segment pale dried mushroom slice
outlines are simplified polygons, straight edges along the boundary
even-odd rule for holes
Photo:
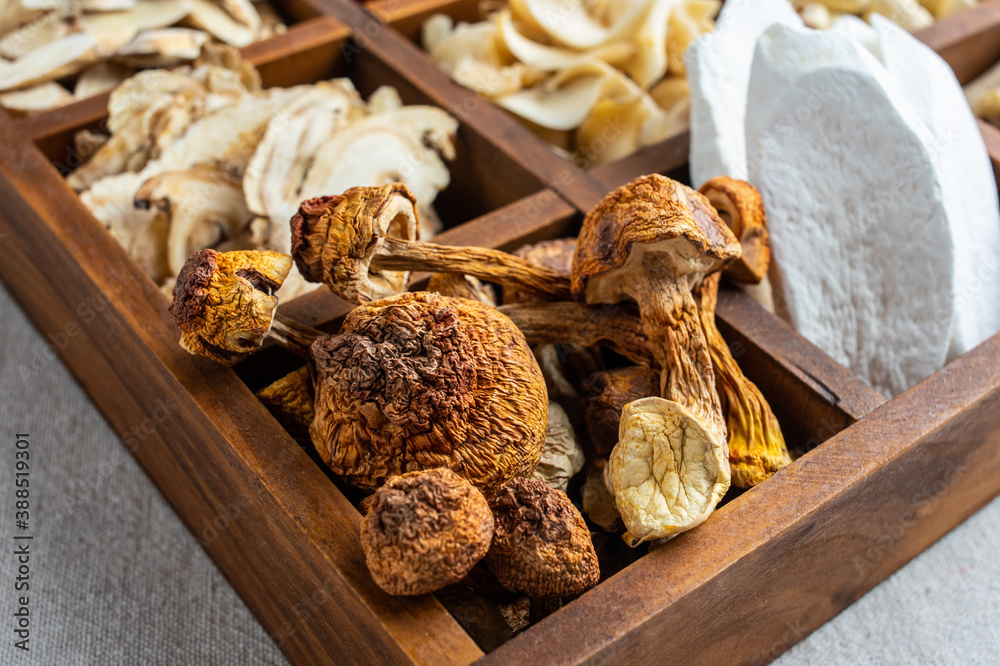
[[[611,64],[621,63],[629,59],[635,52],[635,47],[625,41],[614,41],[602,44],[593,49],[581,52],[558,46],[552,46],[532,40],[517,28],[509,8],[500,11],[494,19],[499,31],[499,37],[511,54],[521,62],[544,72],[555,71],[573,66],[583,60],[592,58],[602,60]]]
[[[261,17],[249,0],[187,0],[190,8],[189,20],[191,24],[206,31],[223,42],[236,47],[243,47],[253,42],[261,27]]]
[[[568,283],[565,276],[529,263],[501,251],[482,248],[444,246],[414,240],[417,225],[416,198],[403,184],[395,183],[378,187],[354,187],[338,196],[320,197],[304,201],[292,221],[292,252],[300,272],[306,280],[325,283],[336,293],[350,302],[361,303],[406,289],[407,273],[413,269],[464,274],[556,298],[568,296]]]
[[[879,14],[887,18],[909,32],[915,32],[933,25],[934,19],[930,12],[926,9],[916,0],[872,0],[864,14],[865,20],[870,22],[872,14]]]
[[[250,222],[252,215],[246,206],[240,181],[228,173],[207,165],[199,165],[186,170],[166,172],[150,178],[136,192],[134,206],[144,210],[154,209],[168,220],[167,259],[171,274],[178,274],[192,253],[203,248],[214,246],[224,239],[237,236]]]
[[[924,7],[937,19],[944,18],[963,10],[977,6],[979,0],[920,0],[920,4]]]
[[[565,494],[536,479],[515,478],[502,487],[489,501],[495,519],[493,543],[485,559],[488,568],[505,588],[535,597],[563,597],[582,593],[598,583],[600,576],[599,565],[590,534],[583,517]]]
[[[181,330],[180,346],[192,354],[201,355],[227,365],[237,362],[259,347],[270,331],[277,303],[273,293],[282,283],[292,266],[292,259],[286,255],[262,251],[243,251],[220,253],[209,248],[192,254],[179,273],[174,288],[173,302],[169,311],[175,323]]]
[[[37,49],[66,36],[73,30],[69,20],[71,13],[68,6],[63,9],[52,11],[42,15],[10,32],[4,34],[0,40],[0,56],[13,60],[20,58]]]
[[[83,71],[78,78],[73,89],[73,94],[76,99],[84,99],[115,88],[134,74],[133,69],[107,62],[102,62]]]
[[[85,12],[101,12],[122,11],[134,8],[140,0],[75,0],[76,5]]]
[[[253,1],[253,6],[255,10],[260,17],[260,26],[255,37],[256,41],[267,39],[287,32],[287,26],[284,22],[283,18],[272,3],[266,0]]]
[[[725,443],[704,427],[698,418],[680,403],[651,396],[626,405],[621,418],[619,441],[611,453],[609,471],[617,506],[627,531],[623,538],[631,547],[652,539],[668,538],[697,526],[709,516],[730,486],[730,471]]]
[[[429,593],[461,581],[485,555],[492,541],[494,520],[484,495],[474,486],[448,469],[433,469],[408,473],[391,478],[373,495],[361,526],[360,539],[369,571],[378,586],[390,595],[416,595]]]
[[[965,87],[965,93],[974,114],[1000,127],[1000,62]]]
[[[196,59],[200,54],[203,46],[208,40],[208,35],[202,31],[175,27],[155,30],[140,31],[130,42],[118,49],[112,59],[119,64],[134,68],[157,67],[169,67]]]
[[[86,129],[78,132],[74,136],[73,142],[74,149],[81,160],[85,161],[89,159],[109,140],[109,136],[100,132],[93,130]]]
[[[73,95],[57,82],[47,82],[27,88],[0,94],[0,106],[15,115],[27,115],[54,108],[70,103],[74,101]]]
[[[348,314],[339,335],[317,339],[312,345],[310,363],[316,383],[316,416],[310,431],[317,451],[333,473],[354,487],[373,490],[396,474],[446,466],[490,495],[511,478],[530,473],[537,465],[546,435],[547,403],[544,381],[528,346],[512,323],[491,306],[461,298],[450,298],[427,292],[409,292],[358,307]]]
[[[129,42],[142,30],[165,28],[181,21],[189,12],[189,6],[186,0],[154,0],[137,2],[134,8],[123,11],[88,13],[81,16],[78,22],[80,28],[83,32],[92,36],[99,46],[99,51],[102,56],[109,56]]]
[[[646,366],[630,366],[623,368],[594,373],[583,383],[582,390],[585,400],[585,421],[591,445],[598,455],[607,456],[617,443],[618,439],[621,414],[625,405],[643,398],[657,396],[659,389],[659,374]]]
[[[0,71],[0,91],[4,91],[28,86],[32,84],[56,80],[80,71],[97,59],[97,45],[93,38],[84,33],[73,33],[31,51],[11,63],[11,66]]]
[[[539,463],[533,474],[533,478],[543,481],[550,487],[565,493],[568,489],[569,481],[582,470],[586,459],[584,452],[577,440],[575,432],[567,414],[561,406],[550,402],[548,409],[548,422],[545,442]]]

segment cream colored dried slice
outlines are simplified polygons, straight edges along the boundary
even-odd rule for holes
[[[98,181],[88,191],[81,193],[81,199],[91,212],[100,220],[131,256],[156,282],[169,276],[166,255],[166,247],[169,225],[166,219],[154,210],[140,210],[135,208],[133,203],[134,195],[144,180],[136,174],[129,173],[112,176]]]
[[[534,23],[546,32],[552,40],[578,50],[590,49],[634,32],[634,27],[642,21],[648,8],[649,0],[633,0],[622,2],[613,24],[605,25],[587,11],[586,3],[563,0],[521,0],[520,7],[529,15]]]
[[[963,88],[974,114],[985,119],[1000,118],[1000,62]]]
[[[0,95],[0,106],[17,115],[27,115],[64,105],[73,101],[73,96],[60,84],[53,82],[49,82]]]
[[[246,206],[240,181],[227,173],[206,165],[198,165],[187,170],[162,173],[147,180],[136,193],[134,203],[137,208],[155,210],[167,219],[169,227],[167,238],[167,266],[172,275],[178,274],[189,256],[195,251],[214,246],[223,240],[236,237],[247,228],[252,216]]]
[[[920,4],[928,10],[936,19],[940,19],[977,5],[977,0],[920,0]]]
[[[82,130],[77,132],[73,139],[73,145],[77,155],[82,160],[88,160],[92,156],[109,140],[109,136],[94,130]]]
[[[680,403],[655,397],[649,397],[627,404],[622,412],[618,443],[612,451],[609,462],[609,476],[613,486],[617,506],[627,529],[624,539],[631,547],[652,539],[669,538],[699,525],[711,514],[730,486],[730,470],[726,444],[715,437]]]
[[[128,10],[133,8],[138,4],[138,0],[75,0],[76,5],[84,12],[99,12],[122,11]]]
[[[85,99],[112,89],[119,85],[135,73],[132,69],[104,61],[83,71],[78,78],[73,90],[73,94],[76,99]]]
[[[621,103],[611,99],[601,100],[597,102],[588,118],[581,124],[576,133],[576,152],[582,163],[589,167],[605,164],[631,154],[643,145],[643,129],[650,118],[650,106],[644,97],[637,97]],[[647,132],[651,143],[656,141],[661,133],[661,129],[658,125],[655,132]]]
[[[702,35],[712,31],[714,27],[714,17],[720,12],[721,4],[720,0],[684,0],[673,7],[670,16],[666,43],[668,67],[668,74],[675,76],[685,76],[686,72],[684,55],[688,47]]]
[[[260,26],[257,31],[255,36],[255,40],[260,40],[269,38],[287,32],[287,27],[283,19],[273,4],[265,0],[257,2],[253,2],[253,8],[260,17]]]
[[[399,109],[403,107],[403,103],[396,88],[391,86],[383,85],[378,88],[369,96],[368,103],[370,111],[374,114],[391,112]]]
[[[879,14],[887,18],[909,32],[914,32],[931,26],[934,22],[934,18],[929,11],[922,6],[917,0],[872,0],[864,14],[864,19],[870,22],[872,15]],[[825,1],[829,4],[829,0]]]
[[[71,75],[84,68],[96,59],[96,43],[89,35],[76,33],[66,36],[37,49],[14,61],[9,68],[0,73],[0,91],[9,90],[43,82],[55,80]]]
[[[70,33],[71,26],[68,20],[68,11],[57,11],[48,12],[35,18],[29,22],[6,34],[0,40],[0,56],[10,59],[17,59],[32,51],[64,37]]]
[[[34,20],[43,15],[48,10],[26,7],[20,0],[0,0],[0,35],[4,35]]]
[[[583,53],[566,48],[546,45],[532,40],[520,32],[514,22],[509,9],[499,12],[495,19],[498,27],[498,35],[508,50],[521,62],[543,71],[554,71],[572,66],[585,59],[592,58],[603,60],[612,64],[622,64],[635,54],[635,47],[625,41],[616,41],[605,44]]]
[[[242,47],[253,42],[261,26],[261,18],[251,3],[246,0],[222,0],[215,2],[208,0],[189,0],[191,10],[188,20],[194,25],[210,33],[218,39],[233,46]]]
[[[301,201],[300,189],[319,148],[332,136],[351,122],[365,115],[364,103],[349,82],[321,82],[284,107],[270,123],[248,166],[243,179],[243,187],[248,209],[265,220],[266,232],[260,240],[266,249],[290,254],[290,238],[288,222],[296,212]]]
[[[168,27],[182,20],[190,12],[187,0],[143,0],[129,10],[121,11],[84,14],[79,20],[80,29],[94,38],[98,44],[100,53],[105,56],[110,55],[127,44],[141,31]]]
[[[112,58],[116,63],[136,68],[153,67],[168,67],[196,59],[199,55],[203,45],[208,41],[208,35],[203,31],[184,28],[166,28],[162,29],[142,31],[127,44],[119,49]]]

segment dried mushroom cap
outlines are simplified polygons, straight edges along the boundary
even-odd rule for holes
[[[615,302],[628,297],[622,290],[622,278],[641,266],[646,254],[658,253],[676,274],[710,273],[740,256],[740,245],[705,197],[692,189],[664,176],[654,174],[641,177],[607,195],[586,217],[579,237],[573,265],[572,287],[574,295],[585,298],[588,303]]]
[[[495,520],[493,543],[484,561],[502,585],[512,591],[535,596],[568,596],[582,593],[597,583],[600,576],[599,565],[590,534],[583,517],[565,494],[536,479],[514,478],[489,501]]]
[[[565,410],[557,404],[550,402],[548,410],[548,422],[545,442],[539,463],[533,474],[533,478],[540,480],[556,490],[567,492],[569,482],[583,467],[586,457],[576,438],[576,434]]]
[[[724,271],[733,279],[742,282],[757,284],[766,276],[770,260],[770,248],[766,222],[766,214],[760,192],[747,182],[723,176],[714,178],[703,184],[699,191],[704,195],[733,232],[741,245],[741,256]]]
[[[595,373],[586,379],[581,389],[585,397],[585,419],[591,443],[595,451],[601,455],[608,455],[618,441],[620,418],[625,405],[640,399],[657,395],[659,384],[658,374],[646,366],[631,366],[623,368]]]
[[[376,583],[386,592],[393,595],[416,595],[428,593],[460,581],[488,551],[493,534],[494,520],[486,500],[478,488],[448,469],[412,472],[391,478],[373,496],[361,527],[361,543],[369,570]]]
[[[292,254],[302,276],[308,281],[325,283],[351,303],[367,302],[397,294],[405,290],[408,277],[408,271],[372,271],[369,265],[388,236],[410,240],[416,239],[417,229],[416,199],[404,185],[396,183],[379,187],[354,187],[338,196],[324,196],[304,201],[291,221],[292,235]]]
[[[313,385],[307,366],[303,367],[281,378],[256,393],[256,395],[283,427],[296,437],[308,440],[308,432],[315,415]]]
[[[321,457],[334,473],[353,486],[374,490],[395,474],[445,466],[472,482],[488,495],[512,477],[530,473],[537,465],[546,436],[547,400],[543,378],[527,344],[512,322],[492,307],[479,302],[413,291],[358,307],[346,316],[340,335],[318,339],[311,348],[311,361],[317,386],[316,417],[311,428],[312,439]]]
[[[225,364],[234,364],[259,347],[270,330],[277,302],[272,293],[279,287],[291,268],[291,258],[286,255],[263,251],[237,251],[222,253],[207,249],[192,254],[181,270],[175,284],[170,314],[182,332],[180,344],[188,352],[204,356]]]
[[[688,409],[676,402],[655,397],[650,397],[628,404],[622,412],[619,440],[610,457],[609,473],[618,507],[627,530],[624,539],[633,547],[647,540],[671,537],[698,525],[709,516],[730,486],[730,470],[725,442],[720,441],[695,418]]]
[[[569,276],[571,275],[573,257],[577,242],[576,238],[559,238],[522,246],[513,252],[515,256],[535,264]],[[520,292],[514,289],[504,289],[503,300],[505,304],[544,302],[537,297]]]
[[[491,305],[497,305],[497,299],[492,285],[485,284],[475,277],[460,274],[434,273],[429,279],[426,290],[446,296],[460,297],[479,301]]]

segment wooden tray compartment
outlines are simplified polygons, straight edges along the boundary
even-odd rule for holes
[[[724,291],[717,312],[724,337],[744,350],[738,361],[773,404],[792,444],[814,449],[774,478],[725,505],[705,524],[637,562],[490,654],[484,662],[570,663],[633,660],[658,664],[668,649],[673,661],[762,663],[779,655],[1000,491],[1000,335],[889,403],[738,291]],[[44,334],[65,331],[71,341],[58,353],[114,426],[123,434],[149,417],[165,398],[173,405],[170,416],[141,441],[122,439],[286,654],[296,663],[469,663],[483,654],[432,595],[401,600],[384,595],[369,579],[357,541],[358,514],[331,481],[260,405],[240,377],[254,375],[256,358],[238,373],[187,355],[176,346],[177,332],[165,313],[166,299],[68,189],[54,166],[75,128],[99,125],[103,112],[82,107],[71,115],[52,114],[22,122],[0,119],[0,275]],[[475,105],[406,39],[347,0],[311,0],[321,17],[294,27],[294,37],[247,47],[271,84],[320,78],[347,68],[365,94],[380,83],[398,84],[405,101],[437,104],[456,113],[464,123],[460,138],[482,172],[454,177],[492,189],[456,203],[442,242],[503,247],[576,232],[581,214],[612,187],[651,170],[684,178],[688,140],[682,136],[586,174],[574,168],[493,105]],[[289,315],[331,329],[347,306],[323,290],[282,306]],[[80,317],[80,304],[104,296],[111,300],[91,321]],[[1000,170],[1000,153],[993,142],[994,165]],[[956,54],[963,39],[951,37]]]

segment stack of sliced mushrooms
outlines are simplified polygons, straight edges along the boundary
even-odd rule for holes
[[[394,88],[380,87],[365,102],[347,78],[294,87],[262,89],[258,72],[231,47],[208,44],[194,63],[171,70],[145,70],[125,80],[110,94],[108,135],[86,130],[76,135],[76,148],[84,163],[67,177],[84,202],[148,273],[168,291],[191,252],[210,247],[221,250],[264,249],[290,252],[287,224],[301,199],[358,185],[376,185],[401,180],[421,197],[421,236],[432,237],[442,226],[432,205],[438,193],[449,185],[451,175],[443,160],[453,159],[457,122],[439,108],[403,105]],[[295,273],[282,286],[282,299],[289,300],[314,288]]]
[[[868,21],[873,14],[879,14],[894,22],[909,32],[914,32],[930,26],[938,19],[944,18],[957,12],[977,5],[979,0],[791,0],[794,6],[807,26],[823,30],[830,28],[839,19],[844,16],[855,16]]]
[[[248,357],[269,338],[306,358],[306,365],[257,394],[277,418],[316,452],[338,480],[361,496],[361,542],[374,581],[391,595],[410,595],[438,591],[483,646],[494,645],[593,585],[623,565],[642,543],[658,546],[706,521],[731,488],[759,485],[791,461],[777,420],[759,389],[743,375],[715,325],[715,305],[723,270],[734,281],[759,282],[770,259],[763,201],[752,185],[725,177],[712,179],[699,192],[663,176],[650,174],[610,193],[586,216],[578,239],[560,239],[523,247],[513,254],[482,248],[449,247],[419,240],[419,199],[402,183],[356,188],[303,201],[289,223],[290,253],[198,251],[189,257],[177,279],[171,311],[185,350],[230,365]],[[356,304],[335,336],[309,329],[277,313],[276,291],[295,264],[301,276]],[[434,271],[426,291],[406,292],[411,271]],[[502,288],[503,305],[498,305],[494,287]]]
[[[113,88],[139,69],[154,67],[171,67],[197,59],[205,43],[214,41],[240,47],[285,31],[281,17],[267,0],[45,0],[4,0],[0,5],[0,105],[14,113],[28,114],[60,106]]]

